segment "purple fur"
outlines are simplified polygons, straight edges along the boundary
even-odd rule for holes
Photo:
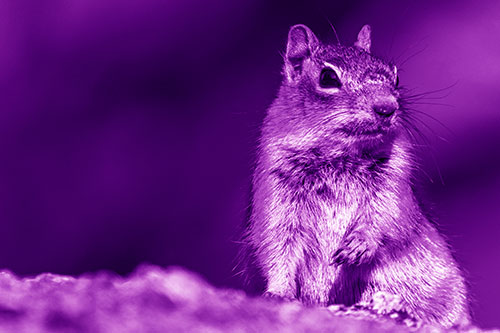
[[[245,237],[248,253],[254,260],[265,280],[267,294],[290,299],[296,298],[307,304],[323,305],[341,303],[348,305],[369,300],[376,291],[387,291],[401,296],[410,315],[431,323],[437,323],[447,327],[468,322],[469,318],[464,281],[446,243],[422,212],[413,193],[411,179],[414,162],[403,98],[397,84],[397,71],[395,66],[370,54],[370,28],[364,26],[354,47],[321,44],[307,27],[298,24],[290,29],[284,67],[284,79],[277,97],[269,109],[263,125],[253,183],[252,211]],[[319,82],[323,72],[333,70],[337,76],[321,86]]]

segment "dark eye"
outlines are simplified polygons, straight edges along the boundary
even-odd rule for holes
[[[398,87],[399,85],[399,76],[396,76],[395,85],[395,87]]]
[[[341,87],[341,83],[336,73],[333,69],[329,68],[323,68],[320,75],[320,86],[323,88],[337,88]]]

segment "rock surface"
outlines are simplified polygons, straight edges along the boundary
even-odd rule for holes
[[[398,297],[380,294],[369,304],[350,307],[332,306],[327,308],[305,307],[298,303],[257,297],[247,297],[243,291],[214,288],[197,275],[179,267],[161,268],[155,266],[143,265],[127,278],[107,272],[83,275],[78,278],[45,273],[33,278],[20,278],[8,271],[0,271],[0,332],[224,332],[409,332],[442,332],[439,328],[421,325],[398,311]],[[474,332],[480,330],[471,328]]]

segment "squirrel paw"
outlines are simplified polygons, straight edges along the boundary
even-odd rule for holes
[[[283,301],[292,302],[296,300],[296,298],[288,296],[281,296],[272,292],[266,291],[263,295],[264,299],[265,298],[271,299],[277,301]]]
[[[343,239],[337,251],[332,256],[330,265],[340,265],[345,263],[351,265],[360,265],[369,262],[374,256],[377,246],[376,242],[362,232],[355,231],[351,233]]]

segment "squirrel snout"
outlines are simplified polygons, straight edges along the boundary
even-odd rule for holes
[[[398,102],[387,101],[382,103],[378,103],[372,106],[373,111],[380,116],[384,117],[388,117],[392,115],[397,109],[398,107]]]

